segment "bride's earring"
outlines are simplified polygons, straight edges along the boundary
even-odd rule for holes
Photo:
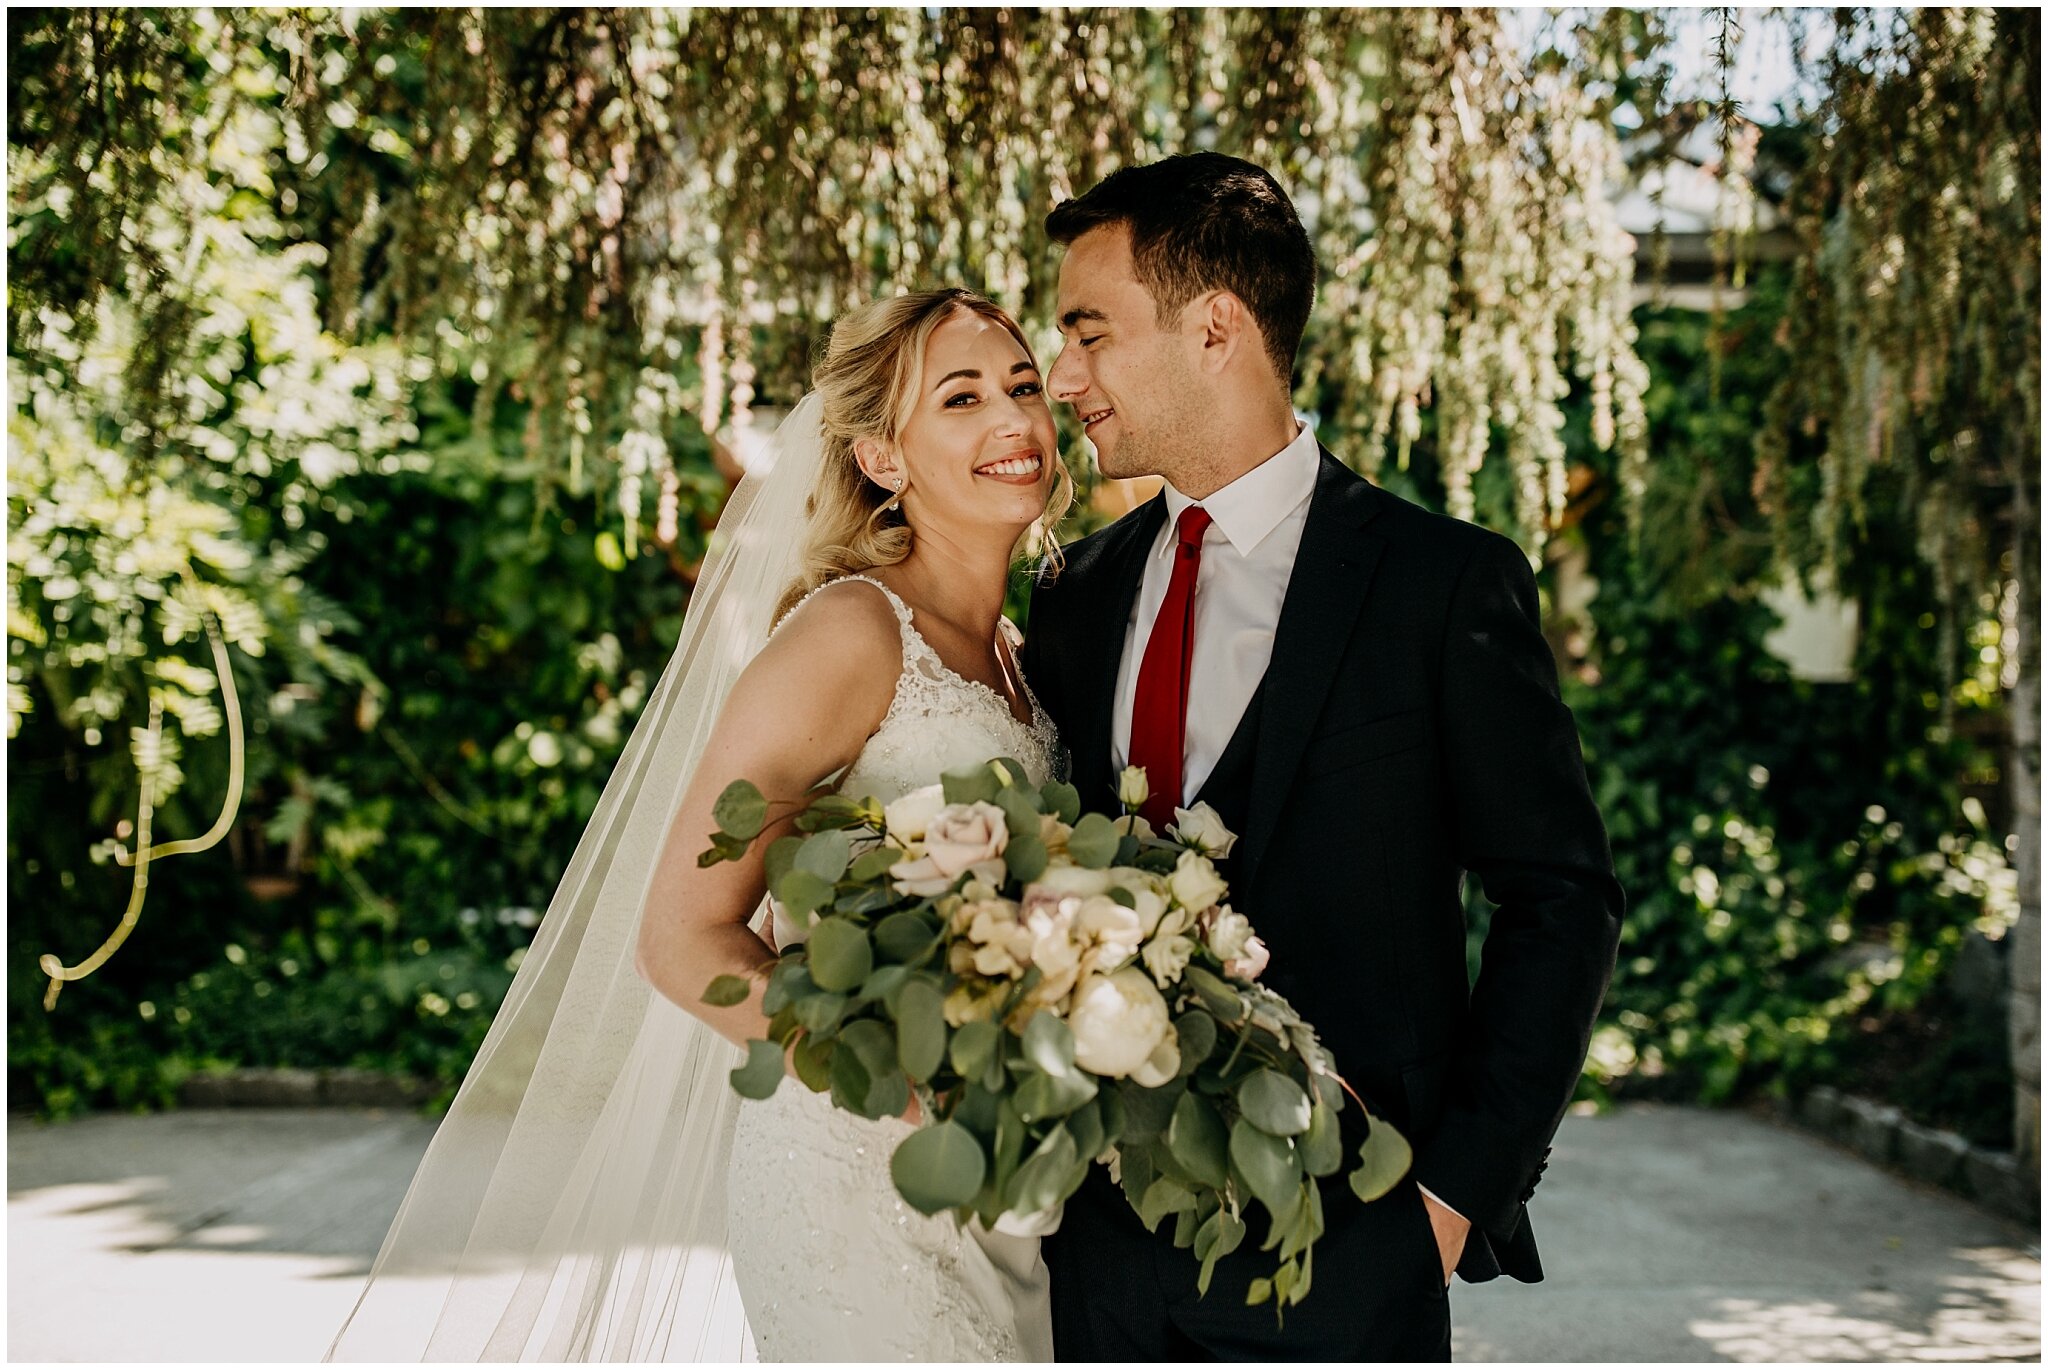
[[[894,478],[892,486],[892,494],[882,507],[886,510],[900,505],[904,483],[903,477],[899,475]]]

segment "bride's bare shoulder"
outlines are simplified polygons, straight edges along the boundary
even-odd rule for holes
[[[830,583],[809,594],[780,622],[758,660],[778,674],[786,670],[822,684],[828,681],[839,689],[869,687],[892,690],[902,665],[902,630],[892,599],[873,583],[849,578]]]

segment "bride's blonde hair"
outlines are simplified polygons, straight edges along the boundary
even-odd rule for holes
[[[924,352],[933,330],[958,311],[972,312],[997,322],[1032,356],[1030,345],[1014,321],[995,303],[961,287],[915,292],[864,304],[838,320],[814,368],[813,385],[821,400],[822,463],[818,481],[808,500],[802,568],[776,607],[776,622],[806,594],[832,578],[901,563],[913,548],[913,532],[905,520],[898,495],[883,489],[865,474],[855,457],[855,442],[864,437],[895,445],[920,389]],[[1034,526],[1048,563],[1057,569],[1062,557],[1053,530],[1074,503],[1074,480],[1054,451],[1055,481],[1044,513]]]

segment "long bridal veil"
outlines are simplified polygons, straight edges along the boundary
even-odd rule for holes
[[[775,602],[798,571],[806,506],[821,460],[818,397],[808,395],[774,432],[770,464],[742,479],[719,522],[675,650],[623,752],[492,1027],[419,1167],[354,1309],[329,1350],[328,1360],[628,1360],[741,1361],[755,1358],[726,1243],[725,1178],[738,1102],[726,1076],[743,1054],[704,1023],[650,989],[633,967],[636,932],[651,877],[679,802],[732,685],[766,639]]]

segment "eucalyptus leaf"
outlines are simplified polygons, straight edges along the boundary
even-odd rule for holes
[[[748,1042],[748,1057],[744,1064],[730,1072],[730,1080],[734,1089],[744,1098],[758,1100],[771,1097],[785,1075],[783,1048],[771,1041],[755,1039]]]
[[[994,801],[1005,815],[1006,828],[1012,843],[1021,837],[1035,837],[1040,833],[1042,816],[1038,797],[1035,791],[1016,786],[1002,788]]]
[[[873,936],[875,948],[888,960],[900,963],[912,962],[928,950],[939,933],[935,922],[925,914],[907,910],[887,915],[875,925]]]
[[[995,772],[987,765],[980,765],[964,770],[944,773],[941,778],[943,797],[948,805],[981,802],[993,802],[1003,787]]]
[[[1292,1137],[1308,1131],[1311,1120],[1311,1105],[1307,1093],[1294,1081],[1278,1071],[1267,1068],[1255,1070],[1237,1085],[1236,1096],[1243,1117],[1262,1130],[1275,1136]]]
[[[1122,1148],[1119,1153],[1119,1182],[1134,1211],[1138,1211],[1145,1193],[1157,1175],[1149,1146]]]
[[[884,964],[876,967],[865,980],[857,997],[860,1002],[870,1002],[887,999],[901,989],[910,979],[912,972],[909,967],[895,964]]]
[[[851,991],[857,989],[873,969],[872,950],[868,935],[859,925],[841,917],[827,917],[811,929],[807,942],[811,978],[822,988],[834,991]],[[794,872],[789,879],[800,878]]]
[[[1185,968],[1184,979],[1221,1022],[1235,1026],[1244,1015],[1244,1004],[1239,991],[1201,966],[1191,964]]]
[[[1049,864],[1049,853],[1036,832],[1013,832],[1002,856],[1010,877],[1021,884],[1039,879]]]
[[[987,1171],[987,1157],[979,1140],[963,1126],[947,1120],[921,1128],[898,1145],[889,1164],[897,1190],[911,1206],[927,1216],[972,1203]]]
[[[896,1070],[898,1066],[896,1038],[886,1025],[873,1019],[864,1018],[848,1023],[838,1035],[842,1045],[853,1051],[871,1076],[877,1076]]]
[[[776,889],[782,877],[794,867],[796,853],[801,849],[805,839],[794,835],[785,835],[770,843],[764,857],[764,875],[767,888]]]
[[[990,1060],[996,1057],[1002,1046],[1003,1032],[997,1025],[986,1021],[972,1021],[962,1025],[952,1033],[950,1045],[950,1057],[955,1070],[966,1080],[975,1080],[981,1076]]]
[[[1311,1176],[1321,1177],[1336,1173],[1343,1165],[1342,1141],[1336,1112],[1318,1100],[1311,1110],[1310,1125],[1297,1141],[1304,1171]]]
[[[814,1035],[829,1033],[836,1029],[848,1003],[847,995],[831,992],[817,991],[792,1001],[792,1008],[798,1023],[809,1033]]]
[[[849,878],[857,882],[866,883],[878,880],[887,875],[892,868],[906,859],[904,853],[898,848],[886,845],[876,847],[862,853],[852,860]]]
[[[1071,1071],[1062,1076],[1053,1076],[1038,1072],[1027,1073],[1014,1092],[1015,1107],[1026,1122],[1037,1122],[1048,1118],[1064,1116],[1094,1098],[1098,1088],[1094,1077],[1079,1071]]]
[[[1006,1190],[1010,1210],[1024,1216],[1051,1208],[1063,1198],[1064,1181],[1078,1158],[1076,1142],[1064,1124],[1054,1126],[1017,1170]]]
[[[800,1040],[792,1055],[792,1062],[799,1080],[814,1093],[823,1093],[831,1089],[830,1060],[838,1044],[831,1039],[821,1039],[808,1036]]]
[[[1116,857],[1121,839],[1110,819],[1099,813],[1090,813],[1082,816],[1074,826],[1068,841],[1069,854],[1078,865],[1092,869],[1101,869],[1109,867]]]
[[[909,1081],[900,1069],[893,1068],[872,1077],[869,1091],[864,1101],[863,1115],[874,1119],[899,1117],[907,1110],[911,1096]]]
[[[816,833],[806,838],[795,859],[794,865],[796,869],[809,872],[829,884],[834,884],[844,875],[851,859],[851,837],[845,830],[831,830]]]
[[[1368,1134],[1361,1146],[1358,1165],[1348,1177],[1351,1188],[1362,1201],[1371,1202],[1387,1194],[1409,1170],[1413,1159],[1412,1149],[1407,1139],[1387,1121],[1368,1115]]]
[[[1078,790],[1073,786],[1064,782],[1049,782],[1041,788],[1040,794],[1045,811],[1054,815],[1063,823],[1071,825],[1078,819],[1082,807]]]
[[[761,791],[751,782],[741,779],[729,784],[714,803],[712,816],[723,832],[747,842],[758,836],[765,824],[768,805]]]
[[[751,981],[745,977],[721,973],[711,981],[701,999],[705,1004],[716,1007],[729,1007],[744,1002],[751,993]]]
[[[1219,1035],[1215,1019],[1204,1010],[1194,1009],[1182,1014],[1175,1022],[1181,1064],[1178,1073],[1183,1077],[1190,1074],[1210,1057]]]
[[[866,1117],[866,1103],[873,1084],[872,1076],[857,1054],[842,1043],[835,1042],[835,1050],[829,1059],[830,1091],[834,1106]]]
[[[1075,1047],[1071,1031],[1066,1022],[1051,1011],[1040,1011],[1030,1019],[1021,1035],[1021,1042],[1025,1059],[1038,1070],[1052,1076],[1064,1076],[1075,1071]]]
[[[1264,1132],[1242,1117],[1231,1126],[1229,1137],[1229,1159],[1234,1170],[1242,1176],[1251,1192],[1276,1216],[1286,1212],[1294,1201],[1303,1173],[1292,1143]]]
[[[786,913],[801,926],[810,913],[830,903],[835,895],[833,886],[810,872],[792,867],[774,885],[775,897],[784,907]]]
[[[1168,1214],[1193,1210],[1197,1201],[1193,1192],[1171,1178],[1163,1177],[1154,1180],[1145,1192],[1138,1209],[1140,1218],[1148,1230],[1156,1231],[1158,1222]]]
[[[1148,1142],[1162,1135],[1166,1130],[1185,1085],[1174,1084],[1148,1089],[1127,1079],[1118,1082],[1115,1093],[1122,1100],[1125,1116],[1122,1139],[1129,1142]]]
[[[913,979],[904,984],[893,1006],[897,1022],[898,1057],[902,1068],[913,1080],[929,1081],[944,1061],[947,1043],[947,1030],[941,992],[926,979]]]
[[[1228,1136],[1221,1116],[1212,1104],[1196,1090],[1185,1090],[1178,1102],[1167,1130],[1167,1143],[1173,1158],[1194,1178],[1215,1189],[1222,1189],[1228,1182]]]
[[[1116,1097],[1112,1093],[1106,1094],[1098,1092],[1097,1096],[1073,1111],[1067,1118],[1065,1126],[1073,1138],[1078,1157],[1085,1161],[1091,1161],[1102,1152],[1105,1134],[1102,1117],[1102,1105],[1105,1099]]]

